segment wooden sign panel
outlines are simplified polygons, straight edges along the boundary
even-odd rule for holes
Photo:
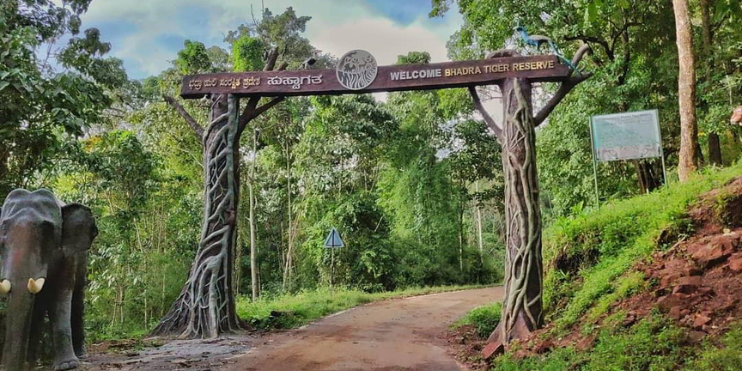
[[[410,90],[437,89],[494,84],[506,78],[515,77],[527,78],[534,81],[561,81],[570,75],[570,67],[560,63],[556,56],[551,55],[499,58],[426,64],[383,66],[377,67],[373,56],[364,51],[355,50],[348,53],[341,58],[336,69],[312,69],[289,71],[202,74],[185,76],[182,84],[181,97],[188,99],[198,99],[209,93],[228,93],[243,97],[256,96],[279,96],[328,95]]]

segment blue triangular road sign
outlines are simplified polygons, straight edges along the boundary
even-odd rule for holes
[[[330,233],[326,239],[324,245],[324,247],[329,248],[335,248],[344,247],[344,244],[342,240],[338,231],[334,228],[333,227]]]

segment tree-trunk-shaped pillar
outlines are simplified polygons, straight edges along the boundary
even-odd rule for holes
[[[537,115],[533,115],[531,82],[525,78],[508,78],[499,85],[505,106],[506,118],[503,126],[499,126],[486,111],[475,88],[469,88],[475,107],[495,134],[502,147],[502,157],[505,185],[506,246],[505,296],[499,325],[491,335],[483,352],[486,358],[505,350],[505,346],[513,340],[524,338],[533,331],[543,326],[542,296],[543,284],[543,270],[541,236],[541,219],[535,145],[535,128],[544,121],[557,105],[575,86],[592,75],[580,72],[577,76],[571,75],[563,81],[554,96]],[[520,56],[516,51],[503,50],[489,54],[490,58]],[[583,45],[572,60],[574,66],[578,65],[585,53],[590,49]]]
[[[505,283],[506,297],[503,307],[499,337],[507,342],[543,326],[542,305],[542,276],[543,272],[541,254],[541,217],[539,205],[539,190],[536,165],[535,136],[531,104],[531,85],[523,79],[510,79],[503,86],[503,94],[508,111],[506,124],[503,129],[502,154],[505,184],[506,250],[506,279]]]
[[[193,130],[194,134],[203,145],[204,191],[204,212],[200,242],[186,282],[177,300],[173,303],[168,312],[152,332],[151,336],[165,336],[176,335],[182,338],[211,338],[245,328],[245,324],[239,319],[235,309],[233,285],[234,259],[237,231],[237,208],[239,196],[239,143],[241,135],[249,122],[285,99],[278,96],[259,106],[262,96],[250,97],[240,114],[239,97],[232,94],[212,94],[211,99],[210,122],[205,130],[174,97],[164,96],[165,102],[172,106]],[[278,55],[277,49],[273,49],[269,54],[264,71],[273,71]],[[287,63],[281,63],[275,70],[284,70]]]
[[[212,101],[211,122],[204,136],[205,193],[204,198],[204,218],[202,224],[201,240],[187,281],[178,299],[174,302],[166,316],[154,330],[152,335],[164,335],[176,333],[185,338],[206,336],[215,337],[221,333],[230,332],[244,327],[236,315],[232,282],[233,258],[236,235],[236,208],[239,187],[237,173],[239,126],[238,99],[232,95],[221,95]]]

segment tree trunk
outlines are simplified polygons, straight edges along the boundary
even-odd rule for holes
[[[505,186],[505,240],[506,254],[505,295],[500,323],[490,336],[487,345],[482,352],[486,359],[496,353],[504,351],[505,345],[516,339],[524,338],[543,325],[542,300],[543,274],[541,243],[541,220],[535,144],[535,127],[544,122],[555,108],[576,86],[592,76],[589,71],[576,75],[572,74],[560,83],[560,87],[535,117],[532,112],[532,87],[527,79],[509,78],[499,85],[505,105],[505,121],[501,128],[485,109],[475,88],[468,88],[475,107],[498,139],[502,147],[502,156]],[[587,45],[582,45],[572,58],[572,65],[576,67],[591,48]],[[489,54],[490,58],[520,56],[517,52],[510,50],[500,50]]]
[[[681,139],[678,170],[680,181],[686,181],[697,169],[697,129],[695,99],[695,70],[693,50],[692,32],[687,0],[673,0],[676,25],[677,44],[679,59],[679,107],[681,123]]]
[[[291,188],[291,158],[288,129],[287,126],[286,135],[286,159],[287,181],[287,218],[288,222],[287,235],[287,244],[288,244],[286,256],[286,265],[284,270],[283,285],[283,290],[284,292],[290,289],[292,276],[293,258],[293,222],[292,211]]]
[[[173,304],[166,315],[152,332],[152,336],[177,335],[181,338],[215,338],[221,333],[226,333],[245,328],[236,313],[232,281],[234,250],[236,235],[236,208],[238,199],[239,181],[238,167],[239,153],[237,149],[239,143],[238,100],[234,95],[219,95],[213,102],[210,115],[211,122],[204,137],[204,153],[203,160],[205,172],[204,216],[200,244],[186,283],[179,297]]]
[[[507,229],[506,234],[506,270],[505,293],[501,322],[488,341],[504,345],[514,339],[523,338],[543,325],[542,304],[542,290],[541,217],[539,205],[539,188],[537,176],[535,142],[535,131],[531,99],[531,86],[526,79],[507,79],[501,88],[505,100],[507,117],[503,130],[502,144],[503,148],[502,157],[505,180],[505,212]]]
[[[259,289],[257,261],[256,227],[254,210],[255,210],[254,186],[253,182],[255,181],[255,164],[257,153],[257,131],[254,131],[253,136],[253,162],[251,168],[249,187],[249,216],[250,238],[250,251],[252,300],[256,301],[259,295]]]
[[[477,226],[477,241],[479,250],[481,255],[484,253],[483,246],[482,218],[481,207],[480,209],[479,203],[475,201],[475,210]],[[475,183],[475,190],[478,195],[480,191],[479,184],[479,179]]]
[[[710,0],[701,0],[702,19],[703,43],[703,48],[708,64],[705,78],[707,83],[710,83],[712,79],[712,72],[714,64],[712,45],[713,40],[711,28],[710,11]],[[722,165],[722,156],[720,144],[720,139],[717,133],[709,131],[708,142],[709,159],[712,165]]]
[[[722,165],[722,155],[721,150],[720,139],[719,135],[713,132],[709,132],[708,137],[708,143],[709,157],[711,164],[716,165]]]
[[[464,272],[463,259],[464,233],[464,225],[463,221],[464,217],[464,200],[463,193],[459,195],[459,203],[458,201],[459,211],[458,225],[459,233],[459,264],[460,272]],[[464,184],[462,180],[459,188],[465,190]]]
[[[645,194],[648,193],[647,186],[645,182],[644,173],[642,168],[638,160],[634,159],[632,162],[634,165],[637,176],[641,194]]]
[[[641,191],[642,194],[651,192],[659,188],[661,184],[659,180],[659,177],[656,173],[656,168],[655,164],[645,160],[641,161],[637,160],[633,160],[637,174]]]

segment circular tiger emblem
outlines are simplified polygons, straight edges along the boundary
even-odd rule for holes
[[[358,90],[366,88],[375,80],[377,73],[377,64],[375,58],[368,52],[361,50],[352,50],[341,57],[336,67],[336,72],[337,78],[341,85],[346,88],[352,90]]]

